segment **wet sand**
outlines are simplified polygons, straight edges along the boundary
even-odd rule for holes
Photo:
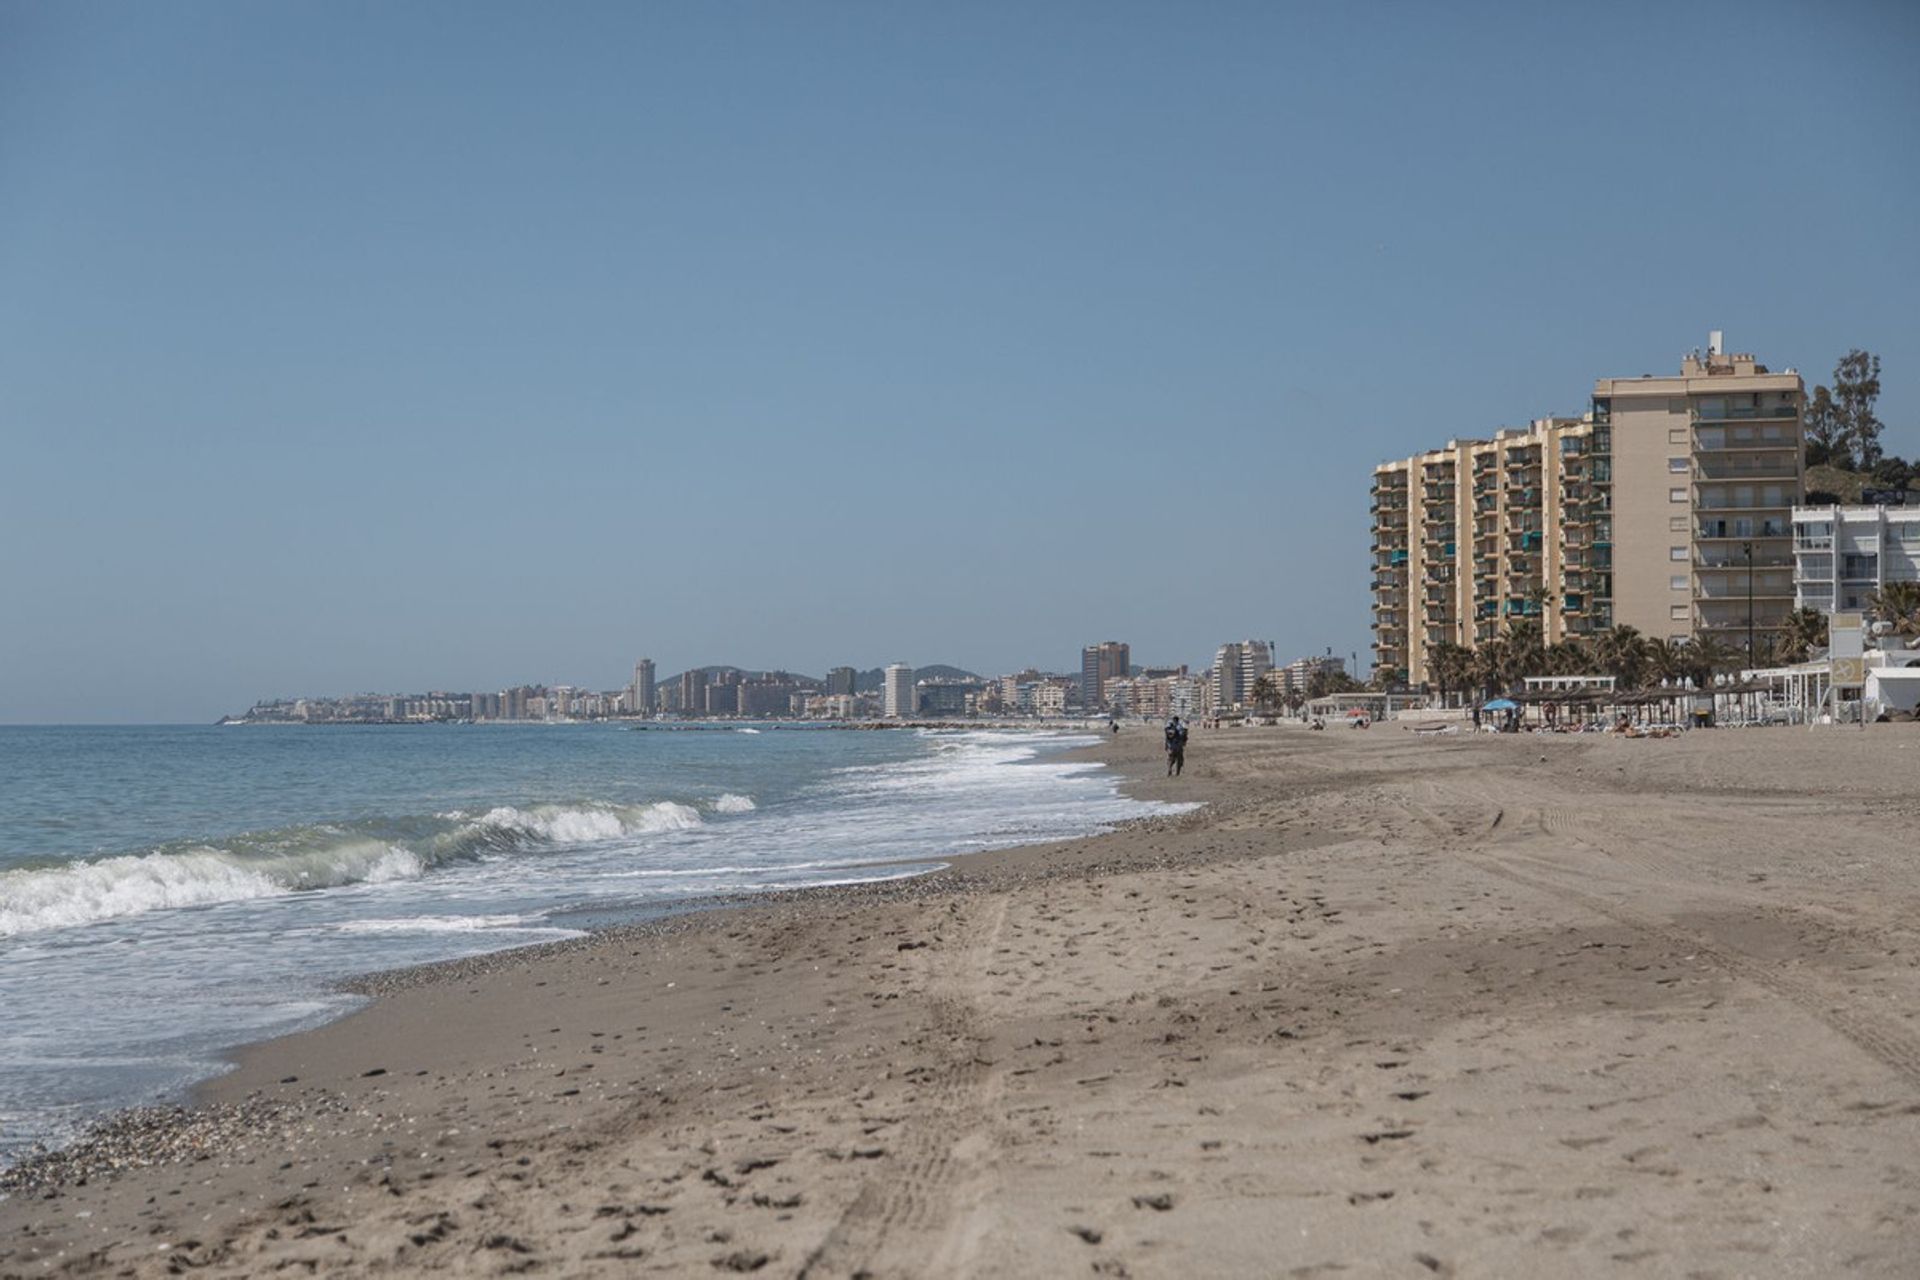
[[[1184,779],[1164,781],[1152,730],[1132,730],[1097,751],[1137,777],[1137,794],[1210,801],[1205,810],[1082,841],[981,855],[913,883],[827,891],[380,979],[370,1006],[336,1025],[252,1048],[187,1117],[138,1122],[93,1157],[164,1161],[19,1193],[0,1205],[0,1274],[730,1274],[793,1276],[1914,1276],[1920,1253],[1920,726],[1699,732],[1677,739],[1424,737],[1386,724],[1370,730],[1253,729],[1196,734]]]

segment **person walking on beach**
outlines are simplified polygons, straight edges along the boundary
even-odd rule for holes
[[[1177,776],[1182,773],[1184,765],[1184,752],[1188,737],[1188,730],[1176,714],[1169,722],[1165,731],[1165,739],[1168,758],[1168,776]]]

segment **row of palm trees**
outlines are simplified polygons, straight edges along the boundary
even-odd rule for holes
[[[1620,625],[1588,637],[1572,637],[1546,645],[1539,623],[1526,617],[1513,622],[1505,633],[1473,648],[1450,643],[1438,644],[1428,659],[1433,682],[1443,696],[1478,691],[1491,695],[1508,691],[1530,676],[1611,675],[1622,692],[1678,683],[1704,688],[1719,673],[1751,666],[1803,662],[1828,643],[1828,617],[1818,609],[1803,606],[1789,615],[1780,629],[1767,635],[1763,649],[1752,655],[1707,635],[1679,641],[1644,636],[1631,626]],[[1920,636],[1920,582],[1889,583],[1870,600],[1868,613],[1900,636]]]

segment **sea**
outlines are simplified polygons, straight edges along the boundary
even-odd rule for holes
[[[221,1071],[231,1048],[329,1021],[360,1003],[335,985],[353,975],[558,939],[745,894],[920,875],[962,852],[1086,834],[1172,808],[1122,797],[1113,773],[1065,753],[1095,737],[1071,732],[806,729],[780,725],[708,727],[596,723],[377,726],[0,727],[0,1164],[76,1137],[90,1120],[121,1107],[168,1100]]]

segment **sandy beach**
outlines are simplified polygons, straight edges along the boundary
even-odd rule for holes
[[[0,1210],[0,1274],[731,1274],[782,1276],[1915,1276],[1920,1255],[1920,726],[1696,732],[1679,738],[1425,736],[1384,724],[1367,731],[1276,728],[1196,733],[1184,779],[1163,780],[1154,732],[1135,728],[1097,749],[1143,797],[1206,801],[1206,808],[1089,839],[974,856],[911,883],[827,890],[372,980],[365,1009],[323,1029],[253,1047],[182,1116],[137,1114],[65,1158],[22,1172]]]

